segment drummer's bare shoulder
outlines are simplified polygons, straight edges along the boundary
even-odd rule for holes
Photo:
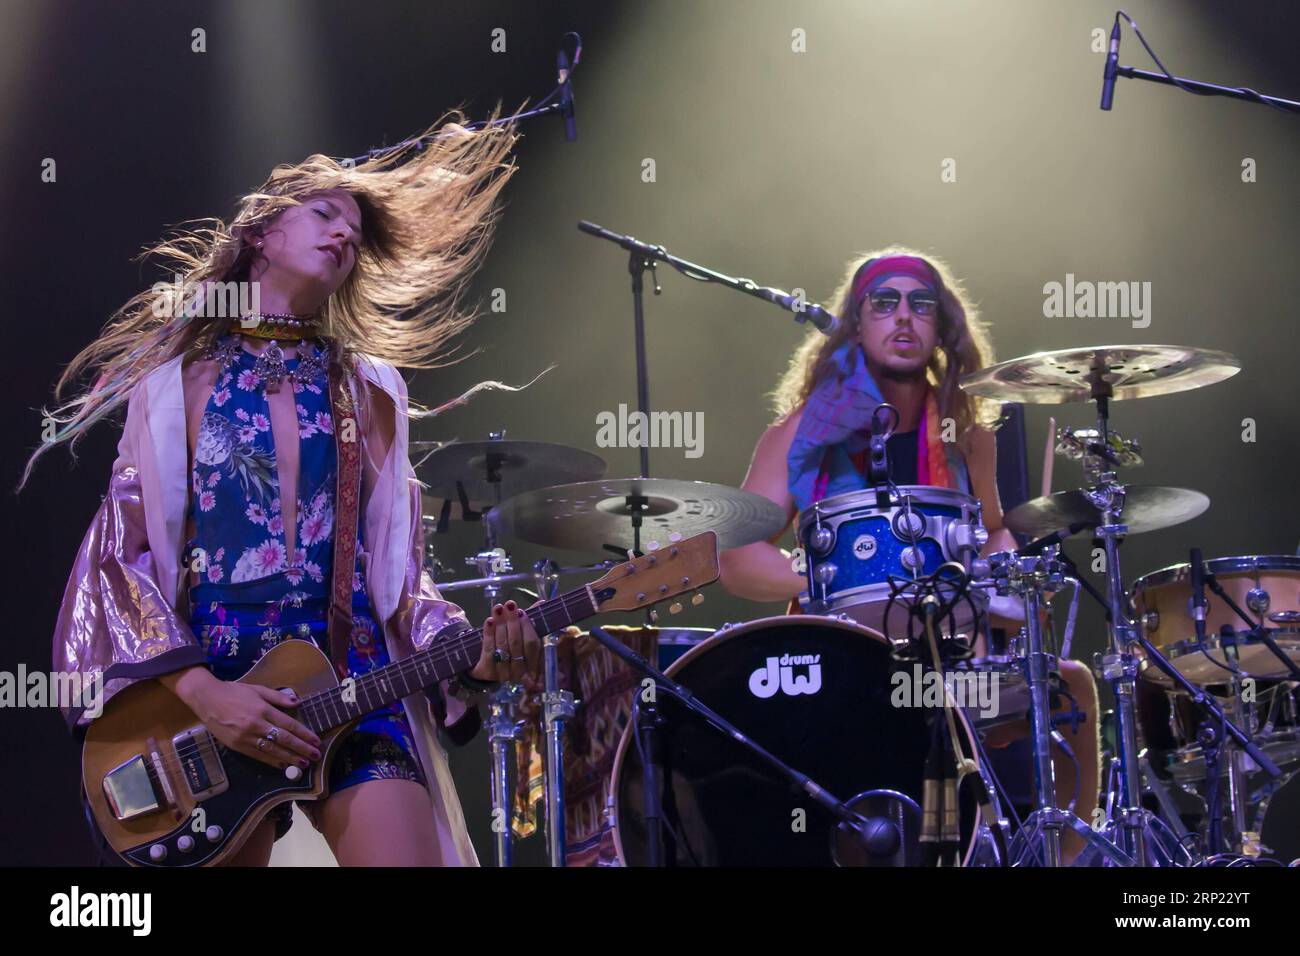
[[[786,509],[791,518],[794,512],[794,502],[788,487],[788,470],[786,460],[803,411],[801,406],[768,426],[757,443],[742,489],[763,495]]]

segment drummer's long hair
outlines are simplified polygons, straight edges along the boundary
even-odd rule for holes
[[[850,261],[842,283],[832,297],[840,323],[830,337],[810,327],[806,340],[798,347],[771,397],[780,421],[800,409],[818,384],[830,375],[840,376],[832,357],[838,348],[858,336],[858,316],[853,313],[852,291],[855,279],[870,260],[887,256],[913,256],[925,260],[939,277],[938,343],[927,366],[927,378],[935,390],[940,416],[954,418],[960,442],[965,445],[971,426],[991,427],[1000,415],[997,403],[970,397],[957,386],[961,377],[994,362],[992,344],[975,306],[943,259],[896,245],[877,251],[860,254]]]
[[[344,189],[356,200],[362,215],[362,238],[354,269],[320,309],[322,333],[333,341],[346,369],[357,356],[371,356],[411,369],[440,367],[452,361],[456,350],[447,346],[476,319],[461,304],[468,282],[488,247],[499,211],[498,197],[517,167],[506,159],[518,137],[514,124],[490,125],[479,131],[466,130],[462,112],[451,111],[404,146],[354,164],[315,153],[297,165],[278,165],[259,188],[239,199],[230,224],[217,218],[183,222],[136,259],[157,261],[168,283],[178,276],[184,305],[175,298],[176,286],[160,282],[134,296],[110,316],[100,335],[80,352],[62,372],[54,389],[55,402],[82,372],[92,371],[95,382],[53,410],[41,409],[49,435],[29,458],[16,491],[23,489],[40,454],[64,442],[75,457],[75,444],[91,427],[125,403],[134,387],[148,374],[178,355],[202,354],[229,326],[230,318],[213,318],[203,299],[211,284],[248,281],[259,251],[254,244],[281,212],[303,203],[303,197],[327,189]],[[434,410],[412,403],[411,416],[421,418],[457,404],[482,387],[506,387],[489,381]],[[362,388],[360,414],[365,422],[367,389]]]

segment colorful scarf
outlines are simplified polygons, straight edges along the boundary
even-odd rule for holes
[[[868,450],[872,412],[885,400],[869,372],[859,341],[854,338],[835,351],[832,357],[841,376],[829,375],[810,394],[787,457],[789,488],[799,511],[824,498],[866,487],[864,474],[852,459]],[[917,484],[952,488],[968,492],[970,487],[966,466],[954,442],[943,442],[937,402],[932,389],[926,392],[925,410],[918,439]]]

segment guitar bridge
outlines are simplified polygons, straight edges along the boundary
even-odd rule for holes
[[[198,725],[175,735],[171,741],[175,763],[169,768],[168,759],[152,737],[146,741],[146,752],[135,755],[105,774],[102,787],[109,806],[117,821],[125,821],[179,805],[173,784],[182,780],[196,802],[228,789],[228,779],[213,738],[204,726]]]

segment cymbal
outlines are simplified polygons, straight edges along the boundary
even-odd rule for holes
[[[1202,493],[1187,489],[1174,487],[1131,485],[1125,487],[1124,507],[1119,520],[1127,526],[1129,534],[1153,531],[1179,524],[1198,516],[1209,507],[1210,499]],[[1037,538],[1077,523],[1095,527],[1102,523],[1102,514],[1081,490],[1071,490],[1033,499],[1023,503],[1004,515],[1004,524],[1011,531]]]
[[[470,501],[492,503],[537,489],[574,482],[590,481],[604,476],[607,466],[602,457],[577,448],[548,442],[494,440],[448,443],[438,447],[416,467],[418,477],[428,485],[425,494],[433,498],[460,500],[456,485],[461,485]],[[426,443],[413,443],[412,448],[417,450]],[[499,482],[489,481],[494,476],[500,478]]]
[[[600,550],[607,544],[624,550],[634,547],[629,496],[638,495],[648,500],[642,513],[641,548],[655,539],[665,545],[673,531],[685,537],[708,530],[716,531],[720,550],[771,538],[785,527],[788,518],[782,508],[763,496],[719,484],[662,478],[616,478],[550,487],[517,495],[493,508],[488,517],[499,534],[546,546],[578,550]]]
[[[1222,381],[1241,371],[1240,361],[1229,353],[1190,347],[1159,345],[1114,345],[1040,352],[1003,362],[963,377],[959,384],[964,391],[983,398],[1039,404],[1054,404],[1091,401],[1095,399],[1094,386],[1109,386],[1110,399],[1129,399],[1175,393]]]

